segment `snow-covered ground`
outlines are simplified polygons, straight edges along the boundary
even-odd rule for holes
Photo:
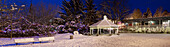
[[[74,39],[69,39],[70,35],[73,35],[69,33],[66,34],[56,34],[55,37],[55,42],[41,43],[32,44],[22,45],[18,45],[16,46],[13,41],[14,40],[10,40],[10,38],[0,38],[0,47],[170,47],[170,34],[145,34],[129,33],[125,33],[118,35],[120,36],[115,35],[109,36],[104,35],[100,36],[90,36],[78,35],[74,35]],[[38,37],[33,37],[37,39]],[[35,40],[37,41],[39,40]]]

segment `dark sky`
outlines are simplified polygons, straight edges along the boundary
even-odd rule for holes
[[[148,9],[146,8],[150,8],[150,9],[152,12],[153,14],[155,12],[157,8],[162,7],[163,7],[163,10],[168,10],[170,13],[170,0],[129,0],[129,3],[128,4],[131,9],[133,9],[137,8],[141,9],[142,12],[144,12]]]
[[[170,0],[130,0],[128,1],[128,4],[127,4],[132,12],[135,8],[139,8],[142,11],[142,13],[145,12],[147,10],[147,8],[150,8],[153,14],[156,11],[157,8],[159,8],[159,7],[163,7],[163,10],[168,10],[170,12]],[[38,2],[42,2],[46,4],[55,4],[55,5],[59,5],[60,6],[62,3],[63,0],[33,0],[33,4],[37,4]],[[94,2],[96,5],[99,5],[99,3],[100,3],[105,0],[94,0]],[[30,2],[30,0],[24,0],[25,2]],[[69,0],[66,0],[69,1]],[[21,0],[20,0],[21,1]],[[23,0],[22,1],[23,1]]]

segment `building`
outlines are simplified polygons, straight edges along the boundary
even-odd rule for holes
[[[163,16],[165,17],[160,17],[146,18],[133,19],[129,19],[123,20],[126,26],[126,29],[137,32],[170,32],[170,16]]]

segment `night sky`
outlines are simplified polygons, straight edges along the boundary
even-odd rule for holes
[[[160,7],[163,7],[163,10],[168,10],[170,12],[170,4],[169,4],[170,3],[170,0],[130,0],[128,1],[128,6],[129,6],[129,8],[130,8],[131,12],[136,8],[139,8],[142,11],[142,13],[146,12],[147,8],[150,8],[151,11],[152,13],[155,13],[156,9]],[[33,4],[37,4],[38,2],[42,2],[46,4],[54,4],[54,5],[58,5],[61,6],[63,0],[33,0]],[[94,4],[99,5],[99,3],[100,3],[105,0],[94,0],[95,1]],[[30,0],[24,0],[24,2],[30,3]],[[68,2],[69,0],[67,0]],[[21,1],[21,0],[20,0]],[[22,1],[23,1],[23,0]]]

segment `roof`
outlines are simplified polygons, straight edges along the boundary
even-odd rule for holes
[[[104,19],[100,21],[89,26],[90,27],[97,28],[101,28],[112,27],[116,27],[117,29],[118,25],[115,24],[110,20],[106,18],[108,17],[104,16]]]
[[[161,20],[170,20],[170,16],[166,16],[162,17],[157,17],[149,18],[145,18],[133,19],[125,20],[123,21],[129,22],[133,22],[146,21],[150,21],[150,20],[154,21]]]

